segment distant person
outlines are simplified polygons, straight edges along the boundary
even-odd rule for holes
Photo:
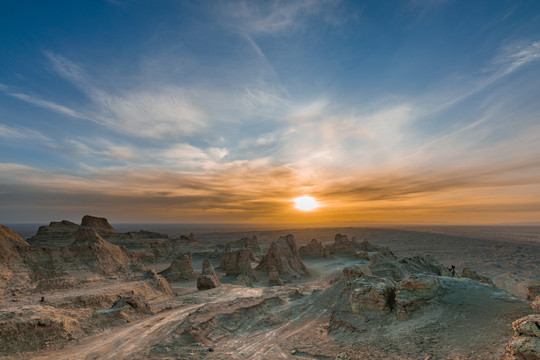
[[[451,272],[453,278],[454,277],[456,276],[456,267],[453,265],[451,265],[451,267],[447,269]]]
[[[45,299],[44,300],[44,296],[42,296],[40,300],[41,303],[43,303]]]

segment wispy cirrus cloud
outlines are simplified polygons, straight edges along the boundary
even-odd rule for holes
[[[7,95],[36,106],[44,108],[61,114],[77,118],[83,118],[84,116],[76,110],[70,108],[56,103],[51,101],[41,99],[37,97],[22,93],[10,90],[6,85],[0,83],[0,91]]]
[[[301,1],[274,1],[263,3],[264,4],[248,1],[240,1],[229,3],[227,10],[230,19],[234,20],[233,24],[238,27],[240,31],[249,34],[256,34],[261,33],[272,34],[304,26],[304,21],[313,15],[320,14],[324,11],[336,5],[339,1],[319,1],[303,0]]]
[[[50,138],[39,132],[35,130],[23,127],[14,127],[10,126],[0,123],[0,137],[15,139],[28,139],[48,141],[52,141]]]

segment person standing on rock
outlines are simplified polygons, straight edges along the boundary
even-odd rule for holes
[[[456,277],[456,269],[455,265],[451,265],[451,266],[448,270],[451,272],[452,276],[452,277]]]

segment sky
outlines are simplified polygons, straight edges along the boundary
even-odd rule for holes
[[[65,219],[77,221],[85,214],[107,217],[112,222],[319,224],[402,223],[488,224],[540,222],[540,2],[536,0],[270,1],[146,1],[130,0],[54,1],[20,0],[0,3],[0,223],[31,223]],[[310,212],[297,209],[293,200],[300,196],[312,196],[320,206]]]

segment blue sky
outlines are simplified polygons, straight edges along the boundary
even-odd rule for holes
[[[0,221],[7,223],[75,219],[87,213],[111,217],[115,222],[147,221],[166,222],[526,222],[538,221],[540,210],[540,7],[539,1],[464,1],[442,0],[378,1],[294,1],[272,2],[238,1],[20,1],[1,4],[0,23]],[[290,199],[305,194],[316,197],[322,205],[319,211],[303,214],[293,210]]]

